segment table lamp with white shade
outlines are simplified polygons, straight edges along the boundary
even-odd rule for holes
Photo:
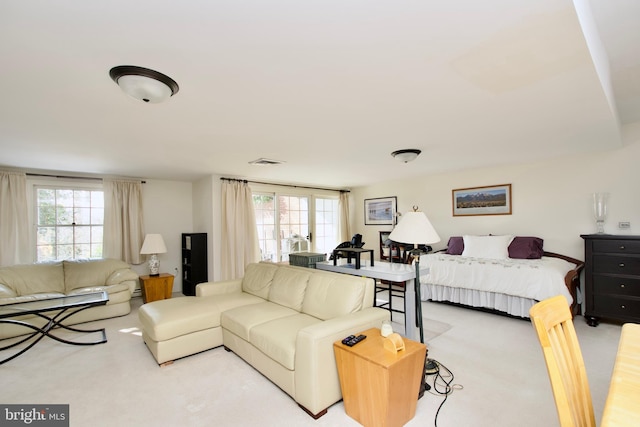
[[[167,249],[161,234],[147,234],[139,254],[149,254],[151,255],[148,262],[149,264],[150,276],[159,276],[159,262],[157,254],[162,253],[166,253]]]
[[[421,252],[417,245],[427,245],[439,242],[441,240],[439,236],[428,219],[424,212],[418,211],[418,207],[414,206],[412,212],[408,212],[402,215],[398,224],[390,234],[389,239],[396,242],[414,245],[414,249],[410,251],[414,258],[416,272],[415,283],[415,288],[417,307],[416,313],[420,336],[421,343],[424,343],[424,337],[422,321],[422,311],[420,289],[419,261]]]

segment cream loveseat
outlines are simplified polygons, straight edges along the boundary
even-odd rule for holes
[[[372,306],[374,295],[374,281],[370,279],[300,267],[262,263],[248,265],[243,279],[199,284],[196,289],[196,296],[157,301],[145,304],[139,309],[144,341],[159,364],[222,345],[242,358],[287,393],[306,411],[315,418],[325,414],[328,407],[341,399],[341,391],[333,349],[333,343],[347,336],[374,327],[380,327],[382,321],[389,319],[389,311]]]
[[[84,260],[69,260],[56,262],[8,266],[0,268],[0,305],[12,303],[102,291],[106,291],[109,298],[107,305],[90,308],[68,318],[65,324],[74,324],[112,317],[126,315],[131,311],[130,298],[138,282],[138,276],[125,261],[113,259],[86,259]],[[23,326],[0,323],[0,339],[24,334],[31,331]],[[44,325],[46,320],[34,315],[26,315],[19,319],[40,327]]]

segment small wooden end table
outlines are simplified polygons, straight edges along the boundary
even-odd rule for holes
[[[421,384],[421,379],[427,351],[425,345],[403,337],[405,349],[395,353],[384,348],[384,339],[380,334],[380,328],[373,328],[355,335],[363,334],[368,337],[351,348],[338,341],[334,343],[334,350],[340,381],[345,410],[348,415],[364,426],[402,426],[414,417]]]
[[[165,299],[170,299],[172,294],[173,288],[174,276],[166,273],[162,273],[157,276],[144,275],[139,277],[143,301],[145,303]]]

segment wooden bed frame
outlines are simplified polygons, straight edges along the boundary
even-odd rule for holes
[[[565,276],[565,284],[573,299],[570,309],[573,317],[580,313],[580,307],[577,296],[577,290],[580,286],[580,274],[584,267],[584,262],[571,257],[551,252],[544,251],[543,256],[553,257],[562,259],[571,263],[576,264],[576,267],[568,272]]]

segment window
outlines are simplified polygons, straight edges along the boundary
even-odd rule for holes
[[[308,196],[284,195],[254,192],[253,197],[259,241],[261,252],[261,259],[274,262],[288,261],[289,253],[304,252],[330,253],[338,244],[338,199],[324,198]],[[310,199],[315,208],[310,210]]]
[[[330,254],[338,244],[339,226],[339,203],[338,199],[318,198],[315,201],[315,252]]]
[[[256,223],[257,227],[259,244],[261,252],[261,260],[271,261],[275,261],[277,253],[276,240],[275,241],[276,231],[274,195],[262,194],[253,194],[253,200],[256,218]]]
[[[102,257],[104,206],[104,196],[102,190],[74,188],[36,187],[36,262],[82,258],[98,258]]]

